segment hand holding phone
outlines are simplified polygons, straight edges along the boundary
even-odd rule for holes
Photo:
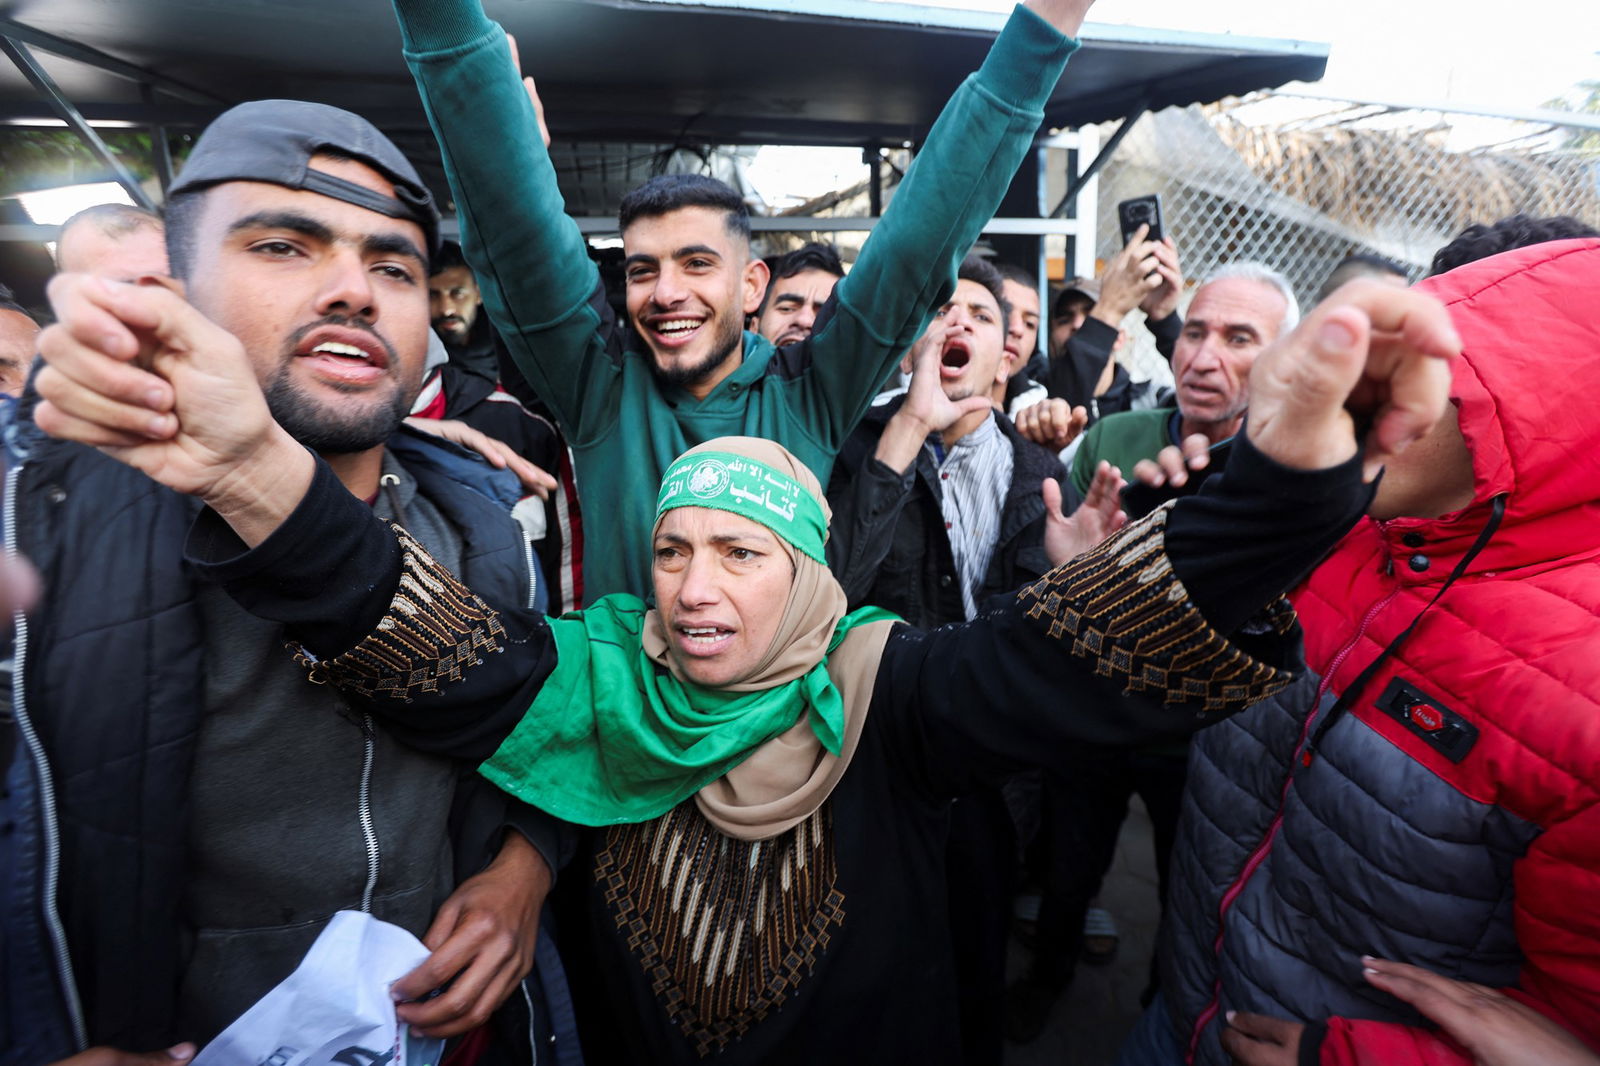
[[[1164,236],[1160,199],[1157,193],[1118,202],[1117,209],[1119,226],[1124,247],[1130,243],[1141,225],[1146,225],[1150,228],[1143,239],[1160,243]]]

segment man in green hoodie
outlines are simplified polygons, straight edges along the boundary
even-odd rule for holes
[[[585,601],[613,592],[649,593],[649,542],[655,487],[669,463],[691,445],[725,434],[759,435],[782,443],[826,483],[836,454],[892,368],[953,290],[956,267],[993,213],[1030,145],[1092,0],[1029,0],[1016,10],[982,66],[954,94],[853,268],[805,340],[780,349],[742,326],[759,306],[768,281],[766,265],[750,254],[748,213],[738,193],[715,179],[678,175],[655,178],[623,198],[619,218],[626,256],[627,322],[616,321],[578,227],[568,218],[534,112],[500,28],[486,18],[478,0],[394,0],[409,62],[438,140],[460,219],[463,248],[482,289],[484,304],[530,383],[559,419],[573,451],[586,524]]]

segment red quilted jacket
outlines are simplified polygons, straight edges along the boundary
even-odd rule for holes
[[[1477,500],[1465,510],[1436,520],[1402,519],[1358,526],[1294,596],[1307,632],[1307,663],[1342,692],[1421,611],[1484,529],[1493,496],[1505,496],[1502,525],[1399,652],[1362,690],[1349,712],[1437,777],[1440,786],[1502,809],[1540,829],[1513,868],[1513,925],[1524,962],[1512,995],[1550,1016],[1600,1050],[1600,566],[1600,239],[1543,244],[1465,267],[1420,285],[1448,304],[1466,346],[1454,373],[1453,399],[1474,461]],[[1390,1023],[1334,1018],[1323,1046],[1322,1063],[1469,1063],[1458,1047],[1434,1032]],[[1397,675],[1412,679],[1445,709],[1420,704],[1402,715],[1379,709],[1386,688]]]

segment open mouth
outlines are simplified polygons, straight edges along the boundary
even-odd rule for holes
[[[971,353],[964,341],[952,339],[945,347],[941,355],[940,367],[941,379],[955,379],[961,376],[971,359]]]
[[[702,318],[677,318],[661,317],[651,320],[648,324],[650,330],[661,344],[668,347],[681,346],[690,342],[705,324],[706,320]]]
[[[702,626],[691,626],[681,625],[676,627],[680,637],[680,644],[687,653],[693,655],[712,655],[724,649],[735,635],[732,629],[713,624]]]
[[[383,377],[389,365],[387,350],[377,338],[357,330],[339,329],[314,331],[296,352],[296,356],[323,376],[347,383],[366,383]]]

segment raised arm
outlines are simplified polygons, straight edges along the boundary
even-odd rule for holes
[[[1043,107],[1077,44],[1075,39],[1089,0],[1040,0],[1015,10],[980,69],[958,89],[931,130],[849,275],[837,286],[833,315],[795,357],[808,360],[802,401],[813,406],[814,424],[829,425],[835,446],[848,435],[897,360],[919,336],[932,313],[949,298],[959,264],[998,207],[1043,118]]]
[[[486,17],[478,0],[395,0],[405,51],[441,152],[460,220],[462,249],[479,283],[486,309],[528,382],[562,422],[575,445],[608,428],[615,399],[615,369],[621,356],[622,332],[606,302],[599,276],[576,224],[567,216],[537,115],[513,58],[505,33]]]
[[[914,370],[909,389],[885,425],[870,455],[847,456],[854,469],[835,468],[828,499],[835,512],[828,544],[828,561],[852,608],[862,605],[874,586],[881,565],[890,552],[898,519],[913,488],[916,461],[930,435],[946,430],[968,414],[989,409],[986,394],[952,402],[940,386],[939,361],[948,332],[961,329],[936,322],[918,341],[912,352]]]

